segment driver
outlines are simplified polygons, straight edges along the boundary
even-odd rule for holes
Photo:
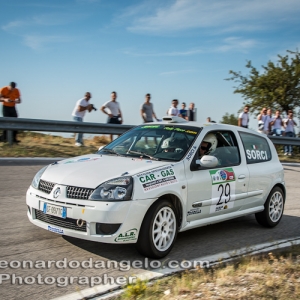
[[[204,138],[201,143],[199,150],[199,154],[200,158],[205,155],[209,155],[212,151],[216,149],[218,141],[215,135],[211,133],[208,133]]]

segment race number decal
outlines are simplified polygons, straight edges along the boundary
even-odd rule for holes
[[[226,209],[233,208],[235,197],[235,176],[234,172],[232,168],[227,168],[223,169],[209,171],[212,181],[212,203],[210,207],[210,213],[218,212]]]

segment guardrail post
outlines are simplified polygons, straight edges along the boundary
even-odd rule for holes
[[[13,131],[11,130],[7,130],[7,140],[10,146],[13,145]]]

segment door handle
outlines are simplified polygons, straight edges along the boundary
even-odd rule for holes
[[[244,175],[239,175],[238,179],[245,179],[247,177]]]

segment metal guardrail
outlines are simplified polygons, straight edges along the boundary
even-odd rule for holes
[[[12,130],[38,131],[55,132],[80,133],[101,134],[114,134],[119,135],[134,127],[134,125],[125,125],[97,123],[86,122],[64,121],[48,120],[34,119],[16,118],[12,118],[2,117],[0,120],[0,129],[4,129],[7,130],[7,139],[10,145],[13,141]],[[268,138],[275,144],[282,145],[287,145],[300,146],[300,138],[279,136],[270,136],[269,134]]]
[[[12,145],[13,141],[12,131],[15,130],[36,131],[57,132],[78,133],[101,134],[112,134],[117,135],[122,134],[130,129],[134,127],[134,125],[125,125],[96,123],[86,122],[64,121],[48,120],[34,119],[16,118],[12,118],[2,117],[0,120],[0,129],[4,129],[7,130],[7,139],[10,145]]]

